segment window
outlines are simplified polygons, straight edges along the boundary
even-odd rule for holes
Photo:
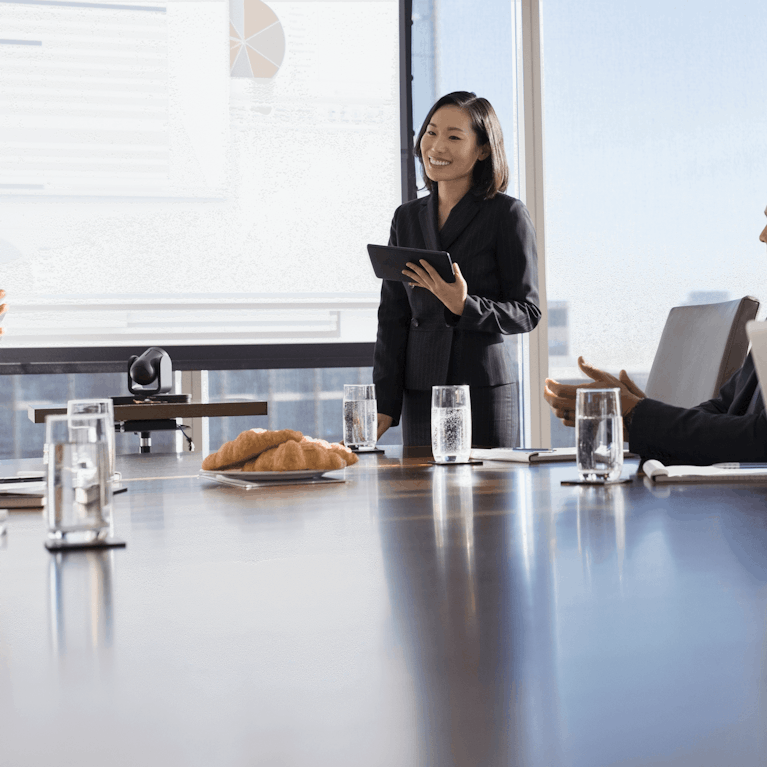
[[[544,0],[543,35],[547,281],[550,316],[550,376],[563,381],[578,380],[577,355],[615,374],[624,367],[641,387],[646,380],[668,311],[675,305],[727,300],[751,294],[767,302],[767,259],[758,237],[764,223],[767,134],[764,107],[764,74],[767,69],[767,6],[754,0],[735,0],[725,6],[717,3],[616,3],[605,0]],[[552,419],[552,445],[573,444],[574,432]]]

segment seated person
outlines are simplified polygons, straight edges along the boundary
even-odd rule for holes
[[[742,367],[722,387],[717,397],[691,408],[672,406],[646,397],[622,369],[618,378],[585,363],[582,357],[578,360],[580,369],[595,382],[576,386],[562,384],[548,378],[545,383],[544,397],[565,425],[574,426],[576,390],[581,386],[595,388],[608,386],[620,389],[621,407],[624,423],[624,439],[628,441],[630,450],[645,459],[654,458],[666,464],[684,464],[703,465],[731,461],[767,461],[767,413],[750,353]],[[767,226],[760,235],[760,241],[767,243]]]

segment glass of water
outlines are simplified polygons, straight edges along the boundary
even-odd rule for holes
[[[105,414],[107,418],[104,436],[108,446],[109,462],[109,473],[112,481],[117,482],[121,479],[121,475],[116,471],[116,444],[114,424],[114,410],[113,401],[109,398],[93,399],[70,400],[67,404],[67,414],[71,423],[76,428],[79,416],[95,414]]]
[[[377,403],[374,383],[365,385],[344,385],[343,410],[343,434],[344,444],[351,449],[361,451],[374,449],[377,441]]]
[[[471,435],[472,431],[470,397],[470,389],[468,385],[453,385],[449,386],[432,386],[432,407],[431,420],[433,457],[436,463],[463,463],[469,460],[471,448]]]
[[[620,477],[623,464],[623,427],[620,402],[620,390],[616,388],[581,388],[577,390],[576,405],[576,438],[578,471],[582,481],[600,483],[615,481]]]
[[[108,445],[104,437],[107,418],[106,414],[80,415],[74,426],[69,416],[47,416],[46,421],[46,444],[48,451],[46,516],[49,540],[77,544],[89,543],[107,538],[112,531],[112,486],[109,473]]]

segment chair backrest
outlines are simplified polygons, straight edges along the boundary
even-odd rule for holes
[[[743,364],[748,350],[748,341],[745,329],[746,322],[755,318],[760,301],[747,295],[739,300],[711,304],[673,307],[669,313],[645,389],[646,396],[677,406],[691,407],[718,395],[719,389]]]

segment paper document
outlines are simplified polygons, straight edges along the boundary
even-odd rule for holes
[[[653,481],[659,483],[695,483],[718,482],[746,482],[750,481],[767,482],[767,466],[746,468],[724,468],[720,466],[696,466],[690,465],[666,466],[656,460],[647,460],[642,467],[645,475]]]
[[[576,452],[576,447],[561,447],[552,449],[538,448],[507,448],[475,449],[471,450],[471,458],[486,460],[533,464],[534,463],[541,463],[575,461],[577,457]],[[624,459],[637,457],[628,450],[624,450]]]
[[[574,461],[576,457],[576,447],[566,447],[562,448],[541,449],[508,448],[473,449],[470,457],[482,460],[489,460],[522,463],[532,463]]]

